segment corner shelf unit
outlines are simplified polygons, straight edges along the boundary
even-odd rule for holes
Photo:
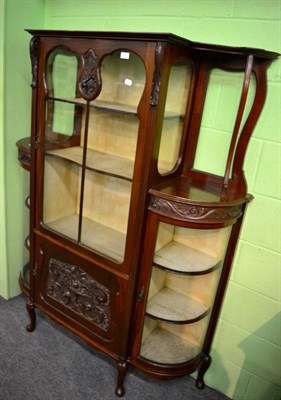
[[[17,142],[20,165],[30,172],[30,197],[29,235],[26,241],[29,252],[29,262],[20,278],[20,285],[28,300],[26,304],[30,319],[27,331],[36,329],[36,307],[96,348],[116,360],[118,377],[115,392],[118,397],[124,394],[124,379],[130,364],[157,379],[168,379],[198,371],[196,386],[204,389],[204,375],[211,363],[210,350],[246,206],[251,200],[243,171],[243,163],[249,140],[264,103],[266,95],[266,69],[279,54],[265,50],[197,43],[171,34],[107,32],[81,32],[28,30],[31,35],[30,50],[32,69],[32,116],[31,137]],[[215,103],[208,100],[219,90],[213,85],[212,75],[216,71],[215,83],[222,93],[230,89],[227,98],[232,100],[227,115],[233,117],[224,133],[229,144],[216,147],[212,142],[214,135],[208,134],[210,120],[204,115],[206,107]],[[208,170],[204,163],[212,152],[221,167],[221,173],[214,173],[212,164]],[[235,84],[234,75],[239,77],[240,86]],[[216,96],[216,111],[221,107]]]

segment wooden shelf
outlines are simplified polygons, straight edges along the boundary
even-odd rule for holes
[[[101,100],[95,100],[90,102],[90,107],[99,109],[104,110],[110,112],[115,112],[129,114],[137,115],[137,107],[134,105],[124,104],[116,102],[105,101]],[[87,103],[85,99],[81,98],[65,99],[63,98],[49,97],[50,100],[67,103],[82,106],[86,106]]]
[[[90,102],[90,107],[95,108],[109,112],[126,114],[137,115],[137,106],[115,102],[113,102],[102,100],[95,100]],[[86,106],[87,102],[83,98],[65,99],[61,98],[49,97],[50,100],[83,106]],[[176,112],[170,111],[166,111],[165,114],[164,119],[178,119],[183,120],[185,116]]]
[[[123,261],[124,257],[126,238],[125,234],[100,223],[85,217],[83,217],[82,226],[81,244],[82,244],[120,263]],[[75,214],[61,218],[46,224],[46,226],[59,233],[77,241],[78,237],[78,215]]]
[[[199,320],[205,317],[209,310],[205,305],[170,288],[164,287],[163,289],[151,298],[147,305],[146,312],[148,316],[166,321],[178,323],[191,323]]]
[[[87,149],[87,153],[86,168],[97,172],[120,178],[132,181],[134,165],[134,162],[131,160],[109,154],[89,149]],[[49,150],[46,153],[47,155],[68,160],[82,167],[83,152],[83,148],[79,146],[70,147],[61,149]]]
[[[175,272],[188,274],[193,275],[202,274],[210,272],[217,268],[221,265],[221,261],[212,256],[195,249],[188,246],[175,241],[171,241],[166,245],[156,252],[154,259],[154,265]]]
[[[140,356],[150,361],[162,364],[179,364],[184,363],[192,359],[198,355],[201,351],[199,347],[189,342],[178,336],[174,335],[168,331],[164,329],[157,327],[152,333],[144,342],[141,346]]]

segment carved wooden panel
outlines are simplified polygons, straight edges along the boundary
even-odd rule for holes
[[[242,215],[242,207],[241,205],[225,207],[209,207],[197,205],[176,202],[170,201],[160,198],[152,197],[150,201],[149,209],[157,213],[171,217],[183,220],[201,222],[212,221],[217,222],[230,220],[238,218]]]
[[[99,72],[97,68],[97,61],[98,59],[95,53],[92,49],[89,49],[82,57],[84,69],[79,83],[79,89],[83,97],[87,100],[91,100],[99,94],[100,88],[100,81]]]
[[[48,296],[54,299],[68,308],[77,314],[85,318],[93,323],[103,330],[108,331],[110,327],[111,318],[110,315],[110,296],[109,289],[99,282],[94,279],[79,267],[75,265],[64,262],[52,257],[49,259],[48,266],[47,291]]]

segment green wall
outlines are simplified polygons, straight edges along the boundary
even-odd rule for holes
[[[0,294],[7,296],[17,294],[17,276],[23,262],[22,240],[23,236],[23,174],[17,163],[15,143],[17,139],[29,134],[30,108],[30,65],[28,51],[28,35],[22,31],[26,27],[53,29],[146,31],[171,32],[193,40],[221,44],[256,47],[281,52],[281,0],[145,0],[141,1],[133,0],[44,0],[22,1],[6,0],[7,12],[5,36],[6,49],[5,76],[6,85],[4,94],[5,106],[5,147],[3,147],[0,127],[0,156],[5,149],[6,190],[6,225],[0,225],[0,238],[7,236],[7,255],[9,275],[1,262],[0,270],[9,290]],[[277,61],[268,71],[268,95],[265,107],[250,143],[245,164],[245,171],[249,185],[248,190],[256,197],[249,206],[242,231],[228,290],[218,326],[212,351],[213,363],[206,376],[207,383],[234,399],[257,400],[280,400],[280,279],[281,269],[280,204],[281,192],[280,188],[281,74],[281,62]],[[215,84],[214,91],[210,93],[209,105],[216,101],[216,113],[212,108],[209,114],[204,115],[203,126],[205,134],[212,135],[220,147],[228,131],[228,97]],[[213,165],[212,158],[214,154],[211,147],[207,165]],[[0,205],[3,209],[3,188],[1,184]],[[3,165],[0,160],[0,184]],[[5,258],[1,250],[0,259]]]
[[[4,297],[8,297],[8,283],[6,248],[6,225],[5,202],[5,180],[4,173],[5,164],[4,153],[5,155],[4,146],[5,143],[4,138],[4,63],[5,31],[5,2],[1,0],[0,5],[0,292]]]
[[[19,292],[18,283],[19,272],[24,262],[24,256],[23,241],[27,233],[23,231],[23,226],[24,172],[17,162],[17,152],[15,144],[18,139],[30,135],[30,108],[31,92],[30,88],[31,78],[31,70],[29,56],[29,36],[23,29],[28,28],[44,28],[44,0],[1,0],[1,7],[5,7],[5,12],[1,14],[5,24],[1,29],[4,48],[2,52],[4,73],[2,92],[0,97],[4,104],[2,124],[5,139],[1,141],[0,148],[4,163],[4,183],[6,212],[5,217],[5,227],[1,229],[1,237],[6,236],[6,248],[7,260],[1,263],[0,271],[2,276],[0,290],[0,295],[7,298],[15,295]],[[0,183],[3,180],[3,174],[1,169]],[[1,258],[5,256],[5,252],[1,252]],[[2,195],[0,204],[4,204]]]

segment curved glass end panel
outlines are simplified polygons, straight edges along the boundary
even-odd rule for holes
[[[158,160],[158,170],[161,175],[171,172],[176,167],[180,154],[180,150],[184,132],[183,132],[188,100],[190,91],[192,74],[192,64],[187,60],[178,60],[172,65],[170,70],[167,94],[164,115]]]

